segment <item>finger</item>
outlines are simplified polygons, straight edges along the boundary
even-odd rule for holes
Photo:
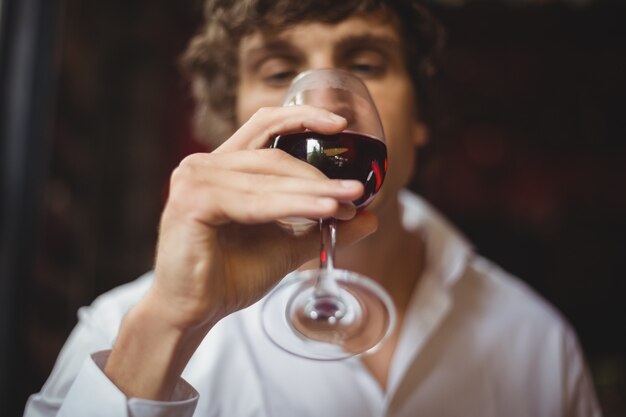
[[[338,209],[334,215],[336,219],[345,221],[350,220],[357,214],[357,210],[355,206],[352,202],[340,202]]]
[[[210,170],[201,175],[211,176],[211,170],[218,168],[251,173],[306,177],[316,179],[328,178],[323,173],[313,166],[278,149],[262,149],[258,150],[246,150],[234,152],[222,153],[198,153],[190,155],[183,159],[179,165],[179,168],[186,169]]]
[[[339,203],[336,198],[306,194],[299,194],[271,191],[266,192],[250,191],[206,186],[202,182],[186,179],[182,181],[176,181],[170,189],[170,194],[166,208],[176,216],[183,216],[191,220],[214,226],[224,224],[232,221],[245,224],[255,224],[271,222],[281,218],[290,217],[324,218],[333,216],[339,208]]]
[[[197,183],[197,186],[215,186],[232,190],[238,190],[246,192],[281,192],[301,194],[307,194],[330,197],[334,198],[341,202],[352,202],[361,196],[363,192],[363,186],[361,182],[354,180],[333,180],[329,179],[307,163],[295,159],[281,151],[273,152],[263,152],[270,149],[257,151],[242,151],[221,155],[217,157],[206,154],[196,154],[185,159],[173,174],[173,188],[177,182],[191,181]],[[354,214],[350,208],[343,207],[339,215],[341,219],[351,218]],[[258,154],[274,155],[267,160]]]
[[[299,195],[280,193],[244,193],[226,190],[220,193],[220,199],[204,206],[210,209],[207,214],[210,224],[221,224],[232,221],[243,224],[257,224],[266,223],[289,217],[325,218],[334,216],[340,205],[334,198],[305,195]],[[203,206],[202,201],[196,207]]]
[[[299,195],[306,195],[333,198],[341,202],[350,202],[356,200],[363,194],[364,188],[361,182],[354,180],[331,180],[327,178],[315,179],[260,174],[252,174],[219,169],[211,171],[211,175],[197,180],[199,186],[213,187],[225,190],[247,193],[254,193],[262,195],[270,193],[279,193]]]
[[[346,127],[347,123],[346,119],[325,109],[304,105],[261,108],[226,141],[214,151],[219,153],[245,149],[258,149],[266,147],[270,139],[280,134],[298,132],[310,130],[325,134],[337,133]]]

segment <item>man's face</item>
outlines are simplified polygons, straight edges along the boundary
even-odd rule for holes
[[[236,117],[239,125],[248,119],[261,107],[279,106],[292,79],[302,71],[325,68],[340,68],[350,71],[360,77],[367,86],[376,105],[382,121],[388,151],[389,167],[383,187],[370,208],[375,208],[385,202],[408,182],[413,171],[415,146],[422,144],[425,139],[424,127],[416,120],[416,105],[413,86],[405,65],[401,38],[389,19],[384,19],[376,15],[359,15],[347,19],[337,24],[307,23],[297,25],[276,34],[262,36],[259,32],[244,38],[241,43],[239,54],[239,69],[240,81],[237,93]]]

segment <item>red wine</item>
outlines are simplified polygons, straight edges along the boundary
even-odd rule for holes
[[[304,133],[289,134],[276,137],[271,147],[280,149],[299,159],[303,160],[316,167],[331,179],[351,179],[358,180],[364,184],[365,190],[363,196],[354,202],[357,208],[363,207],[368,204],[381,187],[387,167],[387,154],[385,144],[381,141],[371,137],[351,132],[343,132],[331,135],[326,135],[313,132],[302,132]]]

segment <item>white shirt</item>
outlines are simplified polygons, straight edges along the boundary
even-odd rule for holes
[[[40,392],[30,397],[24,416],[128,416],[139,417],[192,416],[254,417],[318,417],[500,416],[513,417],[600,416],[600,411],[575,333],[559,314],[524,284],[473,252],[469,243],[418,196],[405,192],[400,195],[405,228],[421,236],[426,243],[426,267],[408,308],[389,373],[387,390],[383,391],[358,358],[335,362],[310,361],[287,354],[268,341],[260,326],[259,303],[227,317],[211,330],[186,367],[172,402],[161,402],[125,397],[102,372],[123,316],[147,291],[151,282],[151,274],[102,295],[92,305],[79,311],[79,322],[60,354],[53,372]]]

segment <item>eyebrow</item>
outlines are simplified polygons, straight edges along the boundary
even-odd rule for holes
[[[349,35],[338,40],[334,53],[335,59],[353,53],[363,50],[374,50],[389,57],[397,53],[402,59],[401,41],[391,36],[385,35],[374,35],[366,34]],[[303,55],[301,51],[289,41],[276,37],[269,37],[262,40],[260,44],[252,46],[247,50],[242,51],[245,57],[245,66],[248,68],[253,68],[261,63],[265,57],[271,56],[282,57],[297,60],[303,59]]]
[[[245,57],[246,67],[253,67],[259,64],[265,57],[274,56],[284,57],[294,59],[301,59],[302,53],[289,42],[278,38],[272,38],[267,40],[263,40],[261,44],[254,46],[247,50],[243,50]]]
[[[372,49],[387,55],[394,53],[394,50],[401,54],[401,40],[388,36],[380,36],[369,34],[362,34],[358,35],[351,35],[339,40],[337,45],[335,54],[340,56],[340,55],[365,49],[372,50]]]

